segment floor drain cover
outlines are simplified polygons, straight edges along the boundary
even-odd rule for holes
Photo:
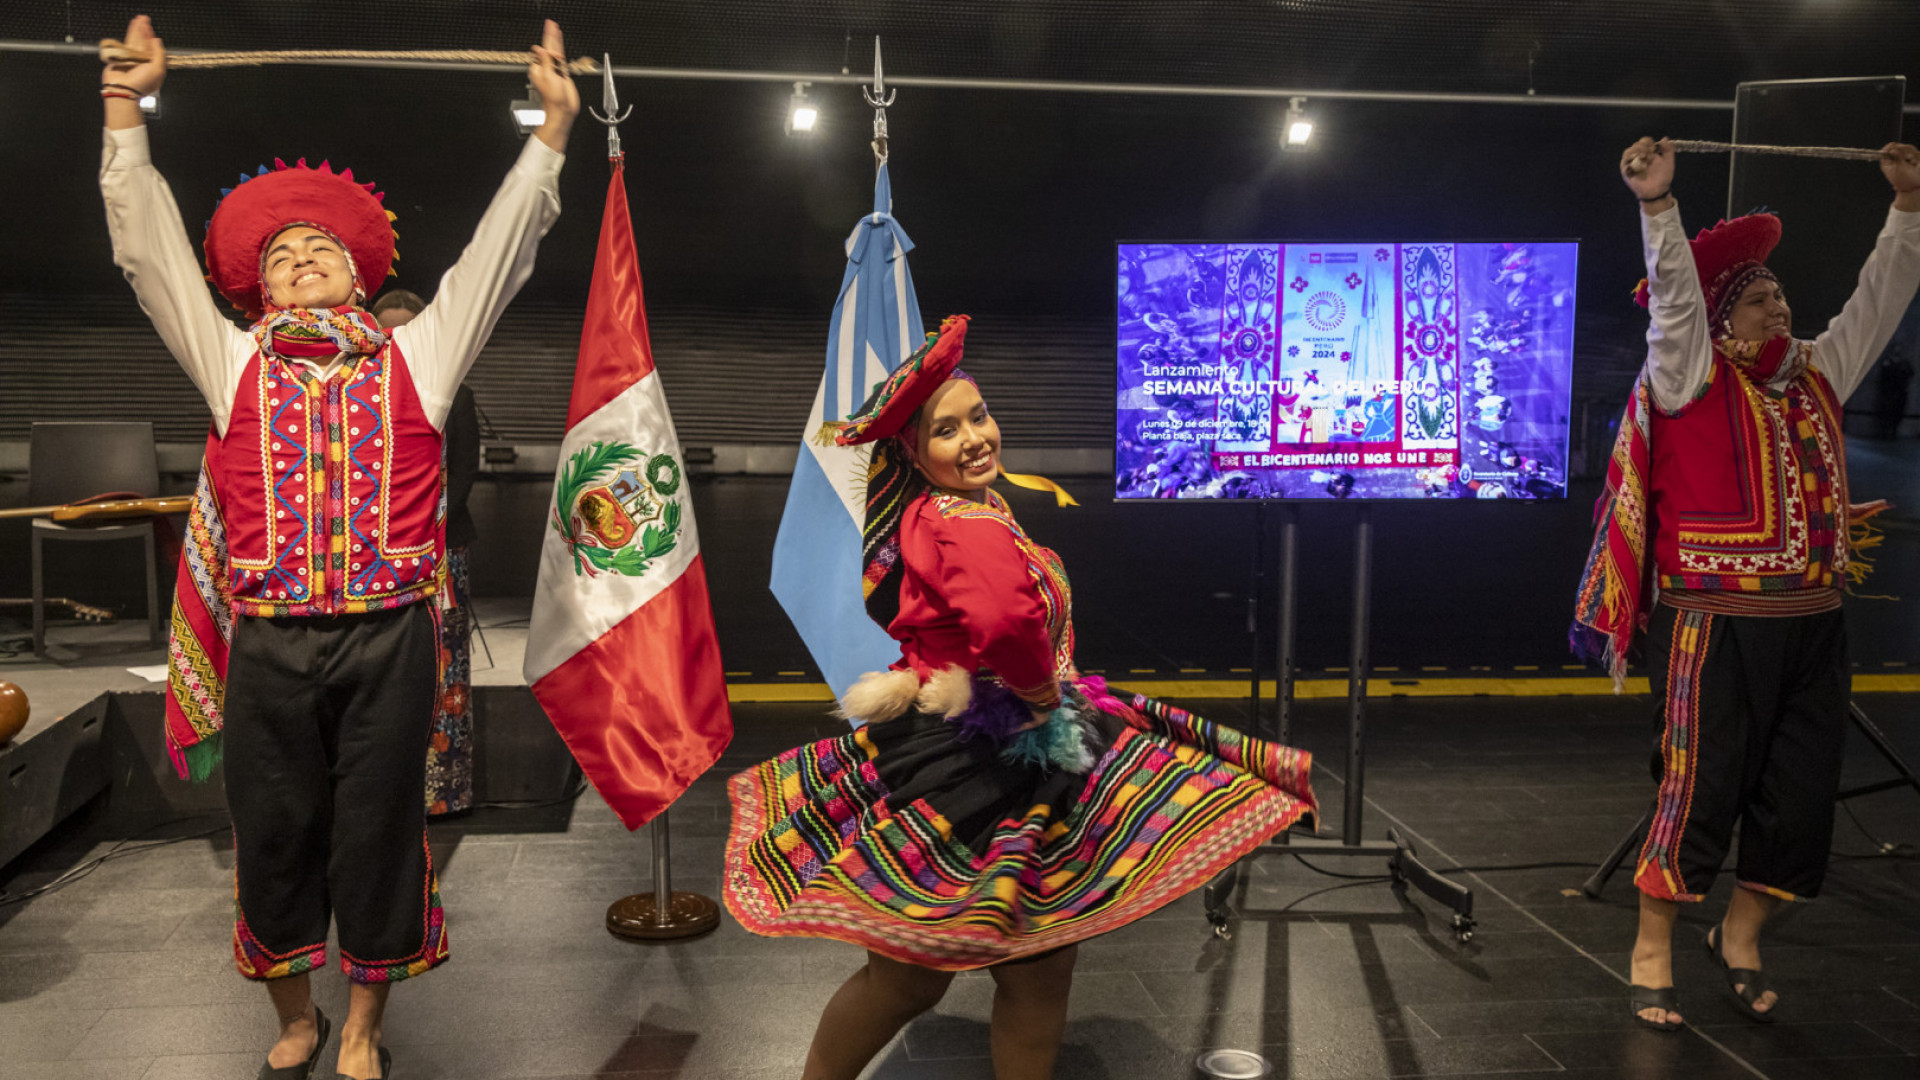
[[[1271,1070],[1270,1064],[1260,1055],[1246,1051],[1226,1049],[1209,1051],[1200,1055],[1195,1063],[1201,1076],[1226,1080],[1254,1080],[1268,1075]]]

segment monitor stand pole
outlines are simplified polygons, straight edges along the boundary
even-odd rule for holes
[[[1470,941],[1475,927],[1472,892],[1422,863],[1411,844],[1391,828],[1385,840],[1364,839],[1366,708],[1369,666],[1372,533],[1372,505],[1360,501],[1356,506],[1354,590],[1348,688],[1348,735],[1341,836],[1339,840],[1282,834],[1248,854],[1247,860],[1271,853],[1320,856],[1385,856],[1395,889],[1410,885],[1453,910],[1451,925],[1459,941]],[[1292,739],[1298,508],[1288,503],[1283,509],[1280,543],[1277,695],[1278,699],[1276,741],[1288,745]],[[1228,901],[1238,881],[1241,864],[1236,863],[1205,886],[1203,897],[1207,916],[1217,937],[1229,937],[1228,922],[1232,912]]]

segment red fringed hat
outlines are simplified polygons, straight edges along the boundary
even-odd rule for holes
[[[291,166],[276,158],[271,169],[264,165],[253,175],[242,174],[236,187],[225,189],[208,225],[205,252],[210,279],[227,299],[250,316],[258,316],[267,306],[263,290],[261,256],[266,243],[286,227],[302,224],[319,228],[341,242],[350,257],[360,291],[369,297],[392,271],[397,234],[391,226],[395,216],[381,205],[385,194],[375,191],[375,184],[355,182],[350,169],[335,174],[327,161],[312,169],[303,158]]]
[[[1704,229],[1689,243],[1711,320],[1717,324],[1725,316],[1725,308],[1756,278],[1774,279],[1774,275],[1764,264],[1782,236],[1782,223],[1776,215],[1764,213],[1755,213],[1717,223],[1712,229]],[[1635,294],[1635,301],[1645,308],[1650,302],[1648,284],[1643,278]]]
[[[926,343],[904,361],[875,389],[863,411],[849,419],[836,435],[834,440],[841,446],[873,442],[899,433],[939,386],[954,374],[962,356],[969,315],[952,315],[943,320],[937,333],[928,334]]]

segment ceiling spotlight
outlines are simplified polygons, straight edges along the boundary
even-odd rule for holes
[[[810,135],[813,131],[820,115],[815,101],[807,96],[806,92],[809,82],[801,81],[794,83],[794,90],[790,100],[785,130],[787,135]]]
[[[511,114],[518,134],[524,137],[544,123],[546,113],[543,101],[538,91],[529,84],[527,88],[527,97],[523,100],[514,101],[510,105]]]
[[[139,97],[137,104],[145,117],[151,119],[160,117],[161,110],[159,95],[155,92]]]
[[[1306,97],[1292,97],[1286,114],[1281,141],[1282,149],[1290,151],[1301,151],[1307,149],[1315,126],[1304,110]]]

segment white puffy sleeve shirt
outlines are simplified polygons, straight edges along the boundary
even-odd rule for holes
[[[237,384],[256,347],[253,338],[219,313],[168,186],[152,164],[146,127],[105,129],[100,181],[115,258],[160,337],[205,398],[219,433],[224,435]],[[456,391],[505,308],[531,274],[539,242],[560,212],[557,178],[565,156],[530,137],[461,256],[444,275],[434,299],[415,319],[391,332],[411,372],[420,399],[434,427],[442,428]]]
[[[1650,298],[1646,372],[1654,404],[1667,413],[1678,412],[1697,397],[1711,375],[1713,330],[1677,204],[1654,216],[1640,215]],[[1873,250],[1860,271],[1857,289],[1825,331],[1814,339],[1814,361],[1843,402],[1853,393],[1896,329],[1920,281],[1920,213],[1891,209]]]

